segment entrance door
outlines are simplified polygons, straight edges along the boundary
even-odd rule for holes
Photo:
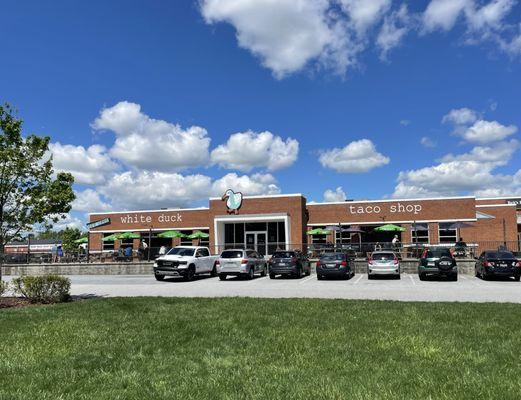
[[[267,232],[246,232],[245,236],[246,242],[246,247],[253,250],[257,251],[260,255],[265,256],[267,253]]]

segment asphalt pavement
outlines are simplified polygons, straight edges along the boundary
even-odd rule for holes
[[[138,296],[205,297],[226,297],[241,296],[265,298],[316,298],[361,299],[410,301],[505,302],[521,303],[521,283],[510,279],[484,281],[476,277],[460,274],[458,282],[453,282],[437,278],[421,282],[416,274],[402,274],[400,280],[379,277],[369,281],[366,274],[358,274],[349,280],[324,280],[318,281],[315,274],[310,276],[298,279],[277,278],[273,280],[268,277],[257,277],[251,281],[233,277],[229,277],[226,281],[221,281],[217,278],[202,276],[191,282],[186,282],[176,278],[171,278],[161,282],[156,281],[153,275],[95,275],[69,276],[72,282],[71,291],[73,295],[110,297],[119,296],[127,297]]]

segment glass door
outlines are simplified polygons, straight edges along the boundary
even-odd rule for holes
[[[245,240],[246,248],[251,249],[257,251],[260,255],[265,256],[267,253],[267,232],[246,232],[245,236]]]

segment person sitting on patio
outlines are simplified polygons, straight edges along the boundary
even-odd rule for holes
[[[460,237],[458,242],[456,242],[455,246],[457,249],[460,248],[466,249],[467,248],[467,244],[466,243],[463,239],[463,238]]]
[[[127,261],[131,261],[132,259],[132,248],[131,246],[127,246],[124,251],[124,255]]]
[[[167,250],[166,246],[162,245],[159,250],[159,255],[161,256],[166,254]]]

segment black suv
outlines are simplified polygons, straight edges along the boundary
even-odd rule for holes
[[[423,281],[427,275],[433,275],[446,277],[453,281],[458,281],[458,273],[456,261],[449,249],[429,249],[424,251],[420,261],[418,269],[419,279]]]
[[[504,251],[484,251],[477,260],[475,267],[475,275],[481,277],[481,279],[486,280],[490,277],[494,276],[513,277],[516,281],[520,281],[521,275],[521,261],[517,260],[512,252],[503,250]]]
[[[333,253],[326,253],[322,255],[317,263],[316,267],[317,279],[321,280],[326,277],[342,277],[348,279],[355,275],[354,261],[348,254],[341,252],[337,252]]]
[[[301,251],[276,251],[272,256],[268,262],[270,279],[274,279],[276,275],[289,276],[301,278],[304,273],[308,277],[311,273],[311,268],[309,260]]]

